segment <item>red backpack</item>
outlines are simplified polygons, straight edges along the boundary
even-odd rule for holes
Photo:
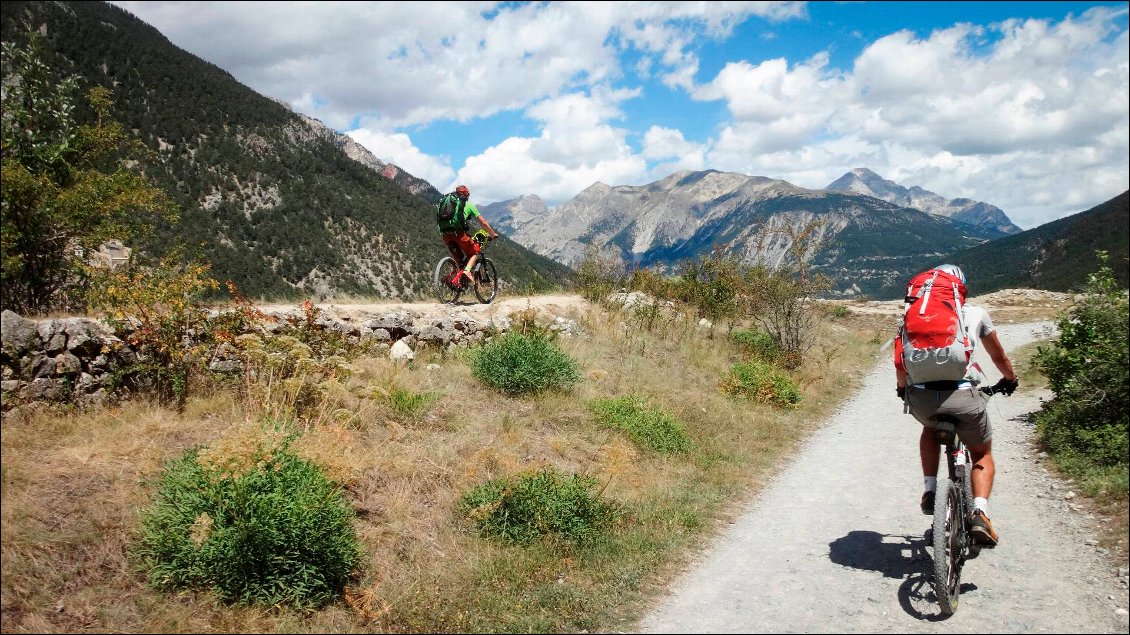
[[[895,342],[895,365],[907,371],[909,383],[914,384],[937,381],[960,381],[965,378],[971,361],[973,345],[965,328],[962,307],[966,297],[966,288],[960,278],[944,271],[933,269],[918,274],[910,280],[905,297],[903,322]]]

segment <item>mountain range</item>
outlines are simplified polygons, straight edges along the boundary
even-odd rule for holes
[[[612,186],[598,182],[551,211],[536,197],[523,197],[487,208],[516,241],[559,262],[575,265],[592,246],[640,266],[654,266],[669,270],[716,247],[749,264],[779,265],[791,253],[793,236],[814,220],[820,224],[813,238],[821,243],[810,261],[834,279],[834,293],[842,295],[871,294],[906,277],[912,264],[928,257],[960,250],[1007,235],[994,227],[972,224],[906,207],[864,194],[802,188],[779,179],[710,170],[679,172],[644,186]]]
[[[157,156],[146,172],[180,204],[180,218],[139,249],[155,252],[186,243],[211,264],[216,278],[233,280],[248,297],[337,296],[417,297],[427,293],[435,260],[445,254],[431,212],[441,193],[434,186],[377,157],[349,137],[244,86],[226,72],[172,45],[155,29],[121,9],[103,2],[28,2],[4,2],[2,40],[21,42],[29,27],[44,31],[50,63],[62,74],[77,73],[88,86],[101,85],[114,88],[114,117],[136,132]],[[635,265],[674,271],[685,261],[719,248],[747,262],[775,266],[788,256],[798,230],[816,221],[819,249],[810,255],[812,265],[833,277],[836,295],[893,296],[914,269],[964,255],[975,269],[980,255],[1008,248],[1032,284],[1052,283],[1063,258],[1076,258],[1074,233],[1097,222],[1090,216],[1062,225],[1052,239],[1019,230],[998,207],[967,199],[949,199],[916,186],[905,187],[858,167],[821,190],[805,189],[779,179],[711,170],[679,172],[643,186],[595,184],[551,210],[536,194],[482,206],[485,217],[508,238],[491,243],[489,250],[505,282],[514,289],[542,289],[570,279],[572,266],[593,246]],[[1113,240],[1126,242],[1125,222]]]
[[[945,216],[964,223],[990,228],[1006,234],[1018,233],[1023,231],[1012,222],[1002,210],[990,204],[965,198],[948,199],[917,186],[905,187],[882,177],[866,168],[855,168],[827,186],[825,190],[867,195],[905,207],[912,208],[938,215]]]

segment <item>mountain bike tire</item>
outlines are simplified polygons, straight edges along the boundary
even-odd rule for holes
[[[958,491],[949,479],[938,479],[932,531],[933,537],[933,555],[934,573],[932,582],[939,605],[943,614],[951,615],[957,610],[960,590],[960,580],[962,564],[962,554],[963,526],[962,522],[963,504]]]
[[[458,269],[458,265],[454,259],[450,257],[445,257],[439,261],[436,267],[433,280],[434,291],[437,298],[441,303],[453,303],[457,301],[462,291],[449,282]]]
[[[967,464],[960,473],[965,505],[966,517],[971,518],[975,511],[975,501],[972,490],[971,477],[972,464]],[[967,560],[975,559],[981,551],[982,547],[970,535],[968,538],[967,552],[965,558]]]
[[[490,304],[497,295],[498,287],[498,282],[497,273],[493,262],[490,259],[482,258],[475,268],[476,272],[474,290],[476,296],[481,303]]]

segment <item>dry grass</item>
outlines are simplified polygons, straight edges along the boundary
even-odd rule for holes
[[[215,447],[250,444],[245,404],[226,394],[194,397],[181,415],[142,402],[98,412],[35,415],[3,421],[2,520],[3,535],[2,628],[3,632],[206,631],[239,632],[419,632],[612,630],[635,619],[674,569],[687,562],[748,495],[762,485],[817,424],[856,387],[871,364],[889,320],[882,315],[850,314],[825,321],[808,362],[793,375],[805,398],[797,409],[782,411],[726,397],[717,385],[739,354],[724,329],[698,330],[695,319],[667,315],[645,331],[630,312],[607,314],[596,308],[573,317],[587,331],[582,336],[561,336],[557,343],[578,362],[584,379],[572,391],[518,399],[493,393],[474,379],[461,353],[422,352],[410,366],[375,357],[356,361],[352,377],[332,391],[317,425],[308,428],[296,448],[345,486],[358,515],[356,527],[366,553],[361,577],[341,602],[306,616],[288,610],[223,606],[206,593],[164,594],[150,589],[128,558],[140,514],[152,493],[148,480],[160,473],[163,462],[200,443]],[[541,466],[598,476],[606,496],[622,504],[627,513],[612,539],[585,550],[551,545],[528,548],[504,546],[478,536],[453,510],[457,498],[480,482]],[[585,403],[631,393],[645,396],[683,423],[696,446],[687,456],[671,457],[634,446],[625,436],[598,425]],[[438,396],[419,411],[397,406],[391,394]]]

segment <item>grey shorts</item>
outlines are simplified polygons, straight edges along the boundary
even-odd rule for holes
[[[959,436],[966,445],[981,445],[991,440],[992,432],[985,400],[975,387],[965,388],[949,391],[938,391],[907,386],[907,397],[911,414],[924,425],[931,428],[935,426],[934,416],[941,414],[951,415],[957,419],[956,431]]]

